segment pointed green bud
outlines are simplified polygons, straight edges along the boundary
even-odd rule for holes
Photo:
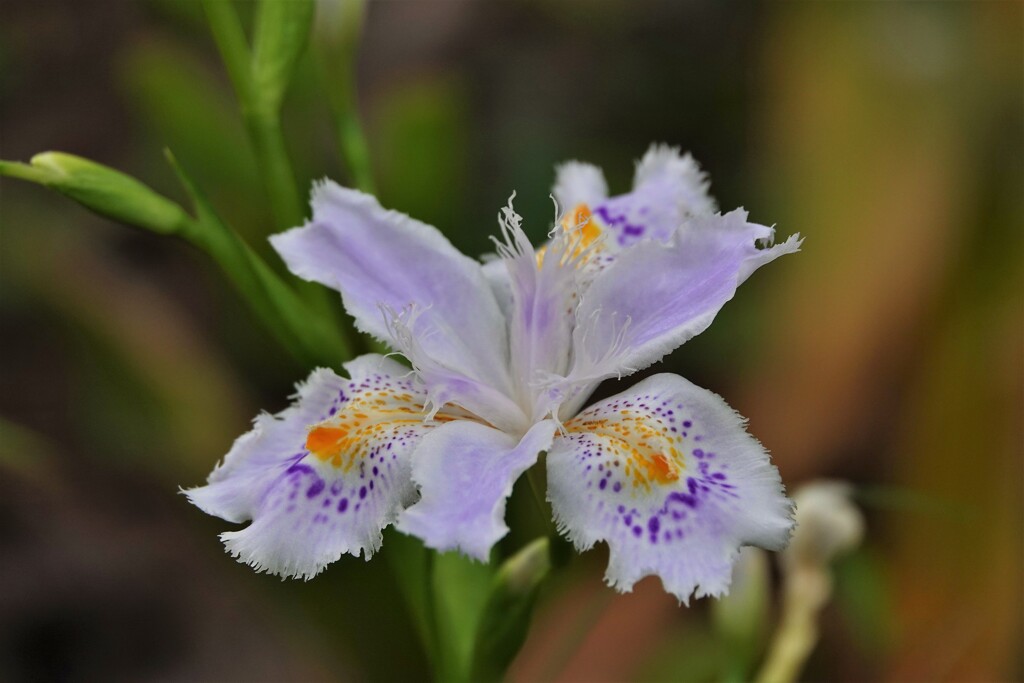
[[[0,168],[0,173],[38,183],[64,194],[92,211],[120,222],[134,225],[164,234],[178,233],[190,220],[186,212],[179,206],[128,175],[84,158],[60,152],[46,152],[34,156],[28,165],[5,162]]]
[[[496,575],[488,600],[484,608],[477,631],[471,667],[470,681],[499,681],[525,641],[536,600],[542,583],[549,573],[551,568],[548,538],[540,538],[527,545],[503,564]]]
[[[252,95],[262,106],[276,112],[280,107],[296,66],[305,48],[311,28],[315,7],[314,0],[261,0],[257,11],[252,58]]]

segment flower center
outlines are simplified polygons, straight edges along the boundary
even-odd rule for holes
[[[578,234],[574,237],[578,241],[571,253],[567,253],[562,256],[563,261],[571,260],[579,257],[581,253],[592,245],[602,234],[602,230],[593,217],[589,208],[586,204],[579,204],[571,211],[566,213],[561,220],[561,226],[564,232],[570,233],[578,229]],[[536,250],[536,261],[538,270],[542,268],[548,248],[545,244]],[[576,267],[581,267],[586,261],[581,261]]]
[[[666,425],[657,420],[651,421],[649,417],[623,408],[616,417],[591,418],[582,416],[566,421],[565,426],[569,433],[590,433],[599,435],[613,442],[615,449],[625,455],[624,474],[632,479],[634,487],[642,486],[648,488],[654,483],[663,485],[677,481],[686,467],[683,456],[678,447],[683,441],[682,435],[668,433]]]
[[[323,463],[346,471],[368,454],[369,445],[374,439],[388,433],[394,433],[410,425],[422,424],[424,417],[421,409],[416,407],[412,396],[407,393],[397,393],[382,390],[350,399],[338,413],[312,427],[307,434],[305,448],[310,454]],[[454,417],[438,414],[433,419],[437,421],[449,421]]]

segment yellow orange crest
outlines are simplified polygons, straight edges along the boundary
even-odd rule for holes
[[[346,470],[368,455],[372,448],[394,437],[406,427],[424,423],[423,406],[409,393],[383,389],[367,391],[351,397],[334,416],[312,427],[308,432],[305,447],[312,455],[323,463]],[[451,419],[439,414],[434,420],[441,421]]]
[[[602,230],[595,220],[586,204],[579,204],[573,210],[565,213],[561,221],[562,230],[568,233],[578,229],[578,242],[569,258],[576,258],[585,250],[589,248],[602,234]],[[547,247],[543,246],[536,251],[537,267],[542,267]]]
[[[683,440],[680,435],[669,432],[665,424],[657,419],[639,412],[624,409],[612,417],[590,417],[584,414],[565,423],[566,430],[571,433],[591,434],[624,458],[624,472],[627,478],[632,480],[633,486],[648,488],[653,484],[667,484],[677,481],[687,466],[680,448]]]

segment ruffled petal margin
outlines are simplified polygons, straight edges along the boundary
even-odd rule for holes
[[[556,178],[552,193],[561,210],[566,210],[581,204],[594,205],[606,199],[608,195],[608,187],[601,169],[593,165],[577,161],[569,161],[558,166],[556,170]]]
[[[535,424],[520,440],[483,424],[464,421],[447,424],[423,438],[417,450],[413,463],[413,479],[420,488],[421,500],[402,513],[396,526],[401,531],[421,538],[427,546],[442,551],[457,550],[482,561],[487,561],[491,547],[509,531],[504,519],[507,500],[518,477],[536,462],[540,452],[549,449],[556,426],[554,421],[548,420]]]
[[[391,360],[374,354],[362,356],[344,366],[352,379],[345,379],[326,369],[316,369],[299,389],[294,404],[277,415],[261,414],[255,421],[254,429],[237,440],[222,465],[213,470],[206,485],[184,491],[190,501],[206,512],[232,522],[252,521],[246,528],[220,534],[229,553],[257,570],[289,577],[311,578],[344,554],[371,556],[381,545],[382,532],[416,496],[410,473],[410,456],[425,434],[453,417],[440,413],[433,422],[424,422],[424,391],[410,377],[409,369]]]
[[[341,291],[345,310],[353,316],[359,329],[374,336],[406,355],[419,372],[435,404],[452,402],[496,422],[511,414],[511,423],[520,426],[523,420],[507,397],[512,393],[505,319],[479,263],[460,253],[438,230],[401,213],[384,209],[372,195],[341,187],[329,180],[315,186],[312,198],[313,219],[307,224],[269,238],[294,274]]]
[[[579,322],[574,331],[574,361],[565,384],[585,387],[578,395],[585,397],[597,382],[610,377],[627,375],[653,363],[708,327],[722,307],[733,298],[740,284],[758,268],[784,255],[797,252],[802,244],[798,234],[780,244],[768,247],[774,234],[772,228],[748,222],[746,211],[736,210],[726,214],[695,216],[679,229],[670,243],[647,240],[619,254],[615,261],[598,275],[584,294],[576,314]]]
[[[621,591],[629,591],[643,576],[659,575],[666,589],[686,604],[691,596],[720,596],[728,590],[732,565],[741,546],[750,544],[777,551],[786,545],[793,526],[791,501],[785,496],[780,477],[764,448],[745,431],[744,420],[718,396],[675,375],[661,374],[646,379],[629,390],[592,406],[565,423],[567,433],[556,438],[547,455],[548,493],[558,527],[581,552],[604,540],[611,550],[606,582]]]
[[[693,216],[709,215],[717,211],[715,202],[709,193],[709,181],[691,155],[681,153],[679,149],[665,145],[652,145],[637,165],[632,191],[598,203],[590,203],[593,213],[609,237],[609,248],[622,249],[649,239],[667,242],[687,219]]]

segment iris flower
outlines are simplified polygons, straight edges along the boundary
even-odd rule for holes
[[[368,557],[382,545],[382,530],[391,524],[440,551],[456,550],[485,562],[493,545],[508,532],[504,510],[515,481],[546,452],[547,495],[558,528],[581,552],[604,540],[610,548],[606,582],[623,592],[652,573],[680,600],[725,593],[739,548],[747,544],[780,550],[791,535],[793,508],[766,450],[745,431],[745,421],[718,396],[674,374],[653,374],[620,394],[584,407],[598,384],[649,366],[710,325],[718,311],[757,268],[800,247],[798,235],[772,247],[773,229],[749,222],[743,209],[718,214],[705,177],[692,158],[666,146],[653,146],[637,165],[632,192],[610,198],[600,169],[574,161],[559,167],[553,197],[564,212],[540,250],[531,245],[510,202],[500,213],[496,257],[484,263],[459,253],[437,229],[382,207],[373,196],[322,181],[312,193],[312,220],[270,239],[294,274],[337,290],[359,329],[383,341],[408,360],[412,369],[389,357],[368,353],[344,365],[348,377],[318,368],[301,384],[291,406],[277,415],[261,414],[202,486],[185,492],[206,513],[249,526],[220,535],[230,553],[260,571],[309,579],[346,553]]]

